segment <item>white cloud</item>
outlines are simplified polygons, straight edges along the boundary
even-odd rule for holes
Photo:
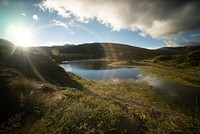
[[[50,23],[56,26],[58,26],[62,27],[66,30],[68,30],[70,34],[74,34],[76,33],[72,31],[67,27],[71,26],[75,26],[76,25],[74,21],[64,22],[59,20],[55,20],[55,19],[50,22]]]
[[[43,0],[40,4],[36,5],[41,9],[45,11],[46,9],[50,12],[57,12],[58,15],[65,18],[74,17],[79,21],[83,22],[87,22],[92,19],[96,19],[101,23],[106,25],[112,28],[112,30],[118,30],[125,29],[138,30],[140,31],[140,35],[145,36],[149,35],[154,38],[159,39],[168,39],[173,37],[181,32],[197,28],[200,28],[200,20],[199,11],[200,13],[199,3],[195,1],[167,1],[159,0],[155,1],[141,0],[143,1],[137,0],[108,0],[104,1],[100,0],[55,0],[54,1],[50,0]]]
[[[195,37],[200,37],[200,33],[198,34],[193,34],[190,36]]]
[[[168,47],[180,47],[182,45],[176,42],[177,41],[169,40],[165,40],[164,42],[167,48]]]
[[[37,15],[33,15],[33,17],[32,15],[33,20],[39,21],[37,20],[39,19]]]
[[[38,46],[62,46],[68,44],[73,44],[71,43],[66,41],[64,42],[54,42],[50,41],[50,42],[43,43],[39,45],[35,45]]]
[[[66,30],[68,28],[67,24],[59,20],[55,20],[55,19],[51,21],[51,23],[57,26],[60,26],[65,28]]]
[[[166,47],[178,47],[191,46],[199,46],[200,44],[200,42],[198,42],[186,40],[183,42],[177,42],[170,40],[168,41],[164,41],[166,45]]]
[[[26,16],[26,13],[21,13],[22,16]]]

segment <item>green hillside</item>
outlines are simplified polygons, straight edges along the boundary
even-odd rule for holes
[[[56,47],[58,48],[52,47],[54,48],[46,47],[47,48],[43,47],[41,49],[54,57],[55,59],[60,60],[73,60],[92,59],[100,59],[104,58],[111,59],[125,59],[140,60],[152,57],[156,54],[152,51],[147,49],[136,47],[121,44],[105,43],[91,43],[89,44],[85,44],[75,45],[68,47]],[[52,54],[52,51],[55,50],[55,49],[59,51],[59,55]]]
[[[0,62],[1,67],[6,68],[12,68],[16,69],[24,74],[25,76],[45,82],[58,86],[80,87],[81,88],[80,84],[72,80],[69,76],[64,70],[64,69],[58,66],[57,64],[48,54],[41,51],[34,51],[28,48],[26,48],[18,47],[4,40],[0,40],[1,41],[0,50],[1,59]]]
[[[84,79],[72,73],[67,73],[60,67],[59,67],[52,54],[58,58],[71,49],[70,53],[75,53],[81,46],[79,55],[87,54],[84,50],[89,52],[93,50],[88,44],[79,46],[72,49],[72,46],[67,48],[61,47],[58,52],[58,47],[53,47],[53,52],[50,47],[46,48],[27,48],[17,47],[8,41],[0,40],[0,53],[1,57],[0,64],[0,133],[4,134],[13,133],[31,134],[54,133],[62,134],[69,133],[85,133],[89,134],[100,133],[126,133],[130,134],[139,133],[200,133],[200,126],[199,113],[195,111],[193,112],[171,105],[160,96],[153,93],[153,87],[143,82],[139,82],[130,80],[126,81],[119,81],[97,82]],[[113,47],[125,50],[134,50],[134,54],[130,53],[136,59],[142,59],[146,57],[145,53],[138,57],[140,53],[147,51],[151,55],[152,51],[123,45],[113,45]],[[98,45],[93,47],[95,52],[91,52],[93,56],[88,58],[98,58],[97,53],[102,54],[103,49]],[[195,51],[186,56],[189,58],[194,57],[199,58]],[[106,55],[98,55],[101,57]],[[124,54],[128,57],[129,55]]]
[[[185,53],[193,51],[200,50],[200,47],[198,46],[175,47],[174,48],[170,47],[165,47],[158,49],[154,50],[150,50],[142,48],[126,45],[122,44],[106,43],[88,43],[90,44],[71,45],[59,46],[47,47],[31,48],[34,49],[38,49],[48,54],[54,59],[59,62],[67,60],[74,60],[95,59],[100,59],[104,58],[108,59],[127,60],[137,60],[135,61],[141,60],[154,58],[155,56],[162,55],[173,55],[181,53]]]

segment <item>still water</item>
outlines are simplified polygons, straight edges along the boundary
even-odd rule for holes
[[[59,65],[65,69],[65,71],[69,71],[74,73],[84,78],[94,80],[101,80],[105,81],[112,80],[118,81],[116,80],[128,80],[130,79],[138,81],[146,82],[150,85],[153,86],[153,92],[157,95],[162,97],[168,100],[170,103],[192,110],[196,109],[198,106],[200,109],[200,89],[196,89],[191,87],[187,87],[164,79],[154,77],[144,73],[141,69],[137,68],[112,68],[108,67],[109,61],[105,60],[83,60],[81,61],[69,61],[63,62],[63,63]]]
[[[84,78],[92,80],[103,80],[105,81],[115,79],[125,80],[130,79],[136,79],[137,77],[141,72],[142,71],[138,68],[116,68],[118,69],[111,68],[108,66],[109,62],[108,60],[84,60],[80,61],[75,61],[65,62],[62,64],[59,65],[65,69],[65,71],[69,71],[74,73]]]

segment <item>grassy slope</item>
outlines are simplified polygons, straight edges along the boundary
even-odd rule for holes
[[[46,52],[59,62],[65,60],[74,60],[93,59],[109,58],[112,59],[114,58],[119,59],[132,59],[139,60],[151,57],[152,57],[156,54],[152,51],[147,49],[136,47],[131,46],[122,44],[106,43],[89,43],[91,44],[86,44],[76,45],[68,47],[56,47],[58,48],[52,47],[53,48],[45,47],[39,48]],[[53,55],[52,50],[55,49],[59,51],[59,54],[56,56],[57,55]]]
[[[66,75],[68,80],[70,79],[64,87],[60,84],[62,87],[51,85],[37,79],[29,74],[30,68],[23,68],[24,64],[19,64],[22,57],[20,56],[18,64],[13,64],[15,59],[9,60],[10,64],[8,62],[7,67],[4,60],[6,59],[1,59],[1,64],[5,66],[0,69],[0,81],[1,85],[0,90],[0,133],[177,133],[196,133],[200,132],[200,124],[198,116],[192,117],[189,113],[185,114],[181,110],[172,108],[163,101],[155,98],[160,98],[151,93],[152,87],[144,83],[139,83],[132,81],[96,82],[85,80],[71,73],[66,74],[61,71],[62,76]],[[38,70],[52,82],[56,79],[55,75],[48,75],[55,71],[56,72],[61,69],[47,57],[35,51],[30,53],[30,58],[35,64]],[[1,49],[1,54],[6,55],[9,51],[8,59],[11,55],[10,50],[7,52]],[[13,68],[17,68],[19,71],[15,69],[8,69],[9,65]],[[12,58],[19,56],[20,52],[19,50],[17,54]],[[73,86],[75,82],[79,86]],[[41,60],[40,56],[45,59],[47,60]],[[60,81],[55,81],[59,85]],[[45,71],[44,69],[51,69]]]
[[[155,63],[154,65],[150,64],[147,65],[149,66],[141,66],[139,67],[145,70],[143,71],[147,71],[145,72],[152,74],[150,75],[155,75],[160,77],[163,78],[170,79],[168,80],[174,81],[178,83],[182,84],[186,86],[197,87],[195,88],[200,88],[200,77],[197,75],[193,73],[193,71],[198,72],[200,71],[200,69],[199,67],[197,68],[179,69],[176,69],[168,67],[159,66],[155,66]]]
[[[173,55],[164,55],[158,56],[151,60],[146,60],[146,64],[150,66],[145,66],[141,68],[143,68],[147,71],[151,72],[151,73],[159,75],[159,76],[167,78],[177,82],[179,82],[185,85],[200,88],[200,51],[198,50],[194,50],[196,51],[191,51],[184,53]]]
[[[71,78],[64,70],[64,69],[59,66],[58,65],[50,56],[43,52],[38,50],[34,50],[27,48],[17,47],[12,44],[8,42],[2,41],[0,39],[0,67],[11,68],[17,69],[21,72],[26,76],[30,78],[39,80],[43,82],[51,83],[51,84],[63,87],[77,87],[75,88],[83,89],[83,88],[80,84],[73,80]]]
[[[188,66],[184,67],[186,68],[178,68],[172,65],[166,61],[158,62],[152,62],[152,60],[146,60],[145,62],[141,62],[125,61],[118,61],[111,63],[113,64],[108,64],[112,67],[135,67],[143,69],[146,73],[150,73],[151,75],[155,75],[159,77],[168,79],[184,85],[193,87],[200,88],[200,66],[194,66],[196,67]]]
[[[18,72],[12,69],[1,69],[1,83],[4,88],[1,88],[1,98],[5,96],[8,100],[1,101],[1,118],[1,130],[2,133],[13,133],[11,132],[24,133],[168,133],[183,132],[181,133],[189,132],[196,133],[200,131],[200,123],[197,117],[192,117],[181,112],[180,110],[171,108],[170,106],[156,99],[156,98],[151,91],[152,87],[144,83],[139,83],[132,81],[98,82],[98,83],[86,80],[83,79],[71,73],[69,75],[83,85],[87,90],[83,91],[78,90],[75,88],[70,88],[67,90],[60,90],[50,85],[33,80],[28,79]],[[7,113],[6,119],[3,113]]]
[[[172,47],[166,47],[154,50],[150,50],[138,47],[126,45],[125,44],[107,43],[85,43],[87,44],[73,45],[68,45],[60,47],[61,46],[46,47],[32,48],[35,49],[39,49],[47,53],[54,59],[59,62],[65,61],[68,60],[75,60],[94,59],[98,59],[105,58],[110,59],[131,60],[141,60],[145,59],[152,58],[155,56],[168,54],[169,55],[174,55],[180,53],[184,53],[193,51],[200,50],[200,46],[194,46],[176,47],[170,48]]]

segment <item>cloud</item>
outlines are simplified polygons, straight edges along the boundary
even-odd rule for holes
[[[73,44],[67,41],[64,42],[52,42],[51,40],[50,42],[42,43],[42,44],[40,44],[39,46],[63,46],[63,45],[67,45],[67,44]],[[38,46],[38,45],[37,46]]]
[[[33,17],[32,15],[33,20],[39,21],[37,20],[39,19],[37,15],[33,15]]]
[[[189,40],[182,42],[177,42],[170,40],[168,41],[164,41],[166,45],[166,47],[178,47],[191,46],[199,46],[200,44],[200,42],[192,41],[187,41]]]
[[[49,0],[44,0],[36,6],[44,11],[48,10],[50,12],[56,12],[60,16],[64,18],[74,18],[78,21],[85,22],[95,19],[101,23],[117,31],[123,29],[129,29],[133,31],[137,30],[140,31],[140,35],[144,36],[150,36],[155,39],[161,39],[168,40],[174,37],[180,33],[189,30],[200,28],[200,17],[199,13],[200,11],[200,7],[199,9],[200,4],[197,0],[187,1],[182,0],[181,2],[177,0],[173,1],[169,0],[170,1],[156,0],[152,1],[148,0],[108,0],[104,1],[100,0],[54,0],[55,1]]]
[[[26,16],[26,13],[21,13],[22,16]]]
[[[167,48],[168,47],[180,47],[181,45],[182,44],[175,42],[177,41],[169,40],[165,40],[164,42]]]
[[[52,23],[53,25],[62,27],[66,30],[68,30],[70,34],[74,35],[76,33],[72,31],[67,27],[71,26],[75,26],[75,22],[71,21],[65,22],[59,20],[55,20],[55,19],[51,21],[51,25]]]
[[[191,34],[192,37],[200,37],[200,33],[198,34]]]
[[[57,26],[60,26],[66,29],[68,28],[67,24],[59,20],[55,20],[55,19],[51,21],[51,23]]]

